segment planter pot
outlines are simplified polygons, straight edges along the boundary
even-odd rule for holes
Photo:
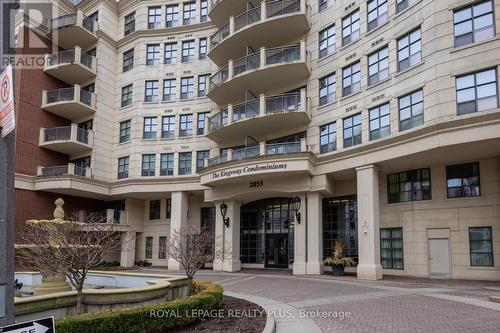
[[[330,267],[332,267],[332,271],[334,276],[344,276],[345,266],[341,265],[334,265]]]

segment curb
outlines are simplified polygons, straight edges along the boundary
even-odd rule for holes
[[[264,329],[261,333],[275,333],[276,331],[276,322],[274,316],[267,311],[266,314],[266,323]],[[263,308],[265,308],[263,304],[259,304],[259,302],[255,302],[255,300],[245,297],[241,294],[237,294],[237,295],[231,292],[228,292],[224,291],[224,294],[228,296],[245,300],[251,302],[260,306]]]

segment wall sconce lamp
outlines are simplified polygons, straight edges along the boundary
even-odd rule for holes
[[[299,224],[300,224],[301,218],[301,213],[299,212],[301,205],[301,201],[300,197],[296,195],[293,199],[292,202],[292,209],[294,210],[296,219],[298,223]]]
[[[229,223],[230,221],[229,217],[226,217],[228,205],[223,202],[220,206],[220,209],[224,224],[227,227],[229,227]]]

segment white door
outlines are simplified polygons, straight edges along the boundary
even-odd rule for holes
[[[432,277],[450,277],[450,262],[449,239],[447,238],[445,239],[429,239],[429,275]]]

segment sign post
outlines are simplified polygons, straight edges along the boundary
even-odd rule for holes
[[[54,316],[46,318],[35,320],[29,322],[25,322],[3,327],[0,327],[0,332],[3,333],[55,333]]]

